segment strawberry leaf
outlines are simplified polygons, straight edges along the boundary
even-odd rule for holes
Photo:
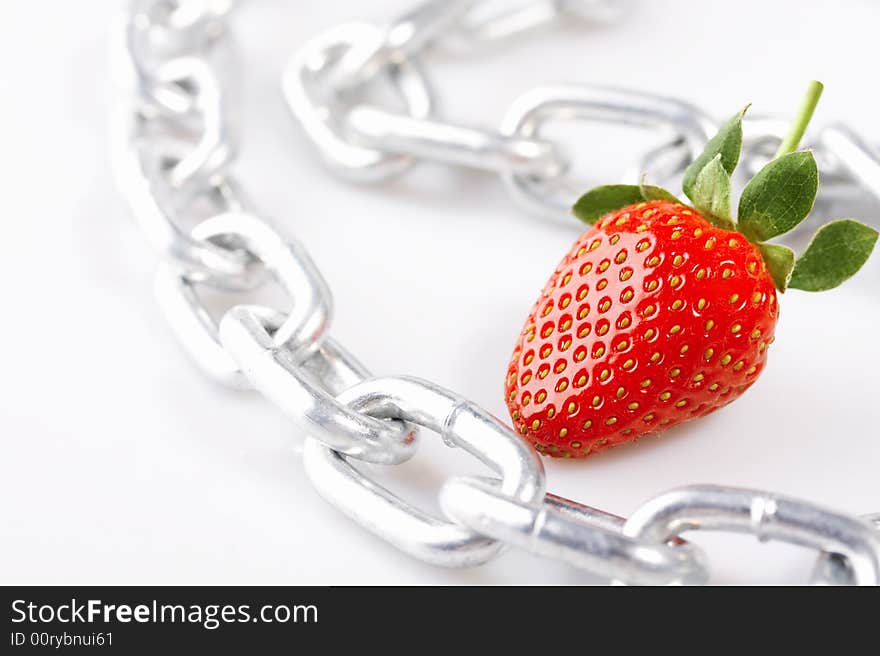
[[[582,196],[576,203],[572,209],[573,214],[580,220],[592,225],[602,217],[621,208],[649,200],[671,200],[678,203],[677,198],[669,192],[659,187],[648,185],[627,185],[619,184],[595,187]]]
[[[788,232],[806,218],[812,210],[818,188],[818,171],[813,154],[805,150],[785,155],[768,163],[746,186],[740,199],[738,216],[739,230],[749,239],[754,242],[764,241]]]
[[[636,185],[604,185],[592,189],[583,195],[575,204],[572,211],[577,218],[589,224],[593,224],[604,215],[626,206],[644,201],[640,187]]]
[[[849,219],[843,219],[827,224],[818,230],[806,250],[797,260],[789,285],[792,288],[808,291],[823,291],[836,287],[855,274],[862,267],[869,257],[878,238],[878,231],[859,222]]]
[[[694,200],[692,193],[697,178],[706,165],[720,155],[722,165],[728,175],[732,175],[738,163],[742,145],[742,120],[748,106],[726,122],[719,131],[707,144],[704,150],[690,165],[685,171],[682,183],[683,191],[690,199]]]
[[[789,248],[781,245],[773,244],[759,244],[759,248],[768,269],[777,289],[781,292],[785,291],[789,285],[795,263],[795,253]]]
[[[678,197],[662,187],[646,184],[643,181],[639,186],[640,191],[644,200],[647,201],[663,200],[677,203],[681,202]]]
[[[672,202],[680,202],[680,200],[672,193],[660,187],[647,184],[643,176],[639,186],[643,199],[647,201],[658,200],[664,200]]]
[[[732,218],[730,197],[731,193],[731,183],[730,176],[723,166],[721,154],[717,154],[703,169],[696,178],[690,196],[694,203],[694,207],[711,222],[722,229],[731,230],[736,229]]]

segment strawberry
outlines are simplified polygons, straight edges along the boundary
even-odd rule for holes
[[[716,411],[742,395],[763,371],[779,314],[778,296],[789,287],[810,291],[830,290],[857,272],[868,258],[878,237],[877,230],[848,219],[825,224],[799,259],[785,246],[765,242],[794,228],[811,212],[818,186],[818,172],[811,152],[795,151],[821,91],[821,85],[814,83],[798,120],[776,156],[743,190],[736,223],[730,210],[730,177],[739,161],[744,110],[733,117],[685,172],[682,188],[694,205],[687,206],[667,191],[650,185],[611,185],[590,190],[574,207],[575,216],[591,224],[560,262],[531,311],[515,347],[507,374],[506,399],[515,426],[541,453],[561,457],[583,457]]]

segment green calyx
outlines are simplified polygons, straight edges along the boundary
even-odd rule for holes
[[[742,191],[735,218],[731,206],[731,179],[740,158],[742,143],[742,121],[748,106],[728,120],[684,173],[682,189],[697,211],[719,228],[738,231],[757,246],[779,292],[791,288],[807,291],[822,291],[836,287],[855,274],[869,258],[878,238],[877,230],[851,219],[833,221],[820,228],[803,254],[798,258],[790,248],[766,242],[794,229],[811,213],[818,190],[818,170],[812,152],[797,150],[823,89],[821,82],[810,83],[806,97],[789,133],[782,142],[774,158],[751,179]],[[579,199],[572,210],[576,217],[591,225],[608,213],[629,205],[650,200],[668,200],[679,202],[673,194],[661,188],[645,184],[643,180],[641,185],[608,185],[592,189]]]
[[[645,201],[658,200],[668,200],[674,202],[679,202],[678,198],[662,188],[642,183],[638,185],[629,185],[623,184],[598,186],[589,191],[580,198],[573,208],[574,214],[581,220],[591,225],[603,216],[623,207]]]

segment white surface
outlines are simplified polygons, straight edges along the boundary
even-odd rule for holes
[[[18,2],[0,7],[0,75],[3,212],[0,270],[3,282],[2,375],[0,379],[0,583],[224,583],[291,584],[588,582],[590,577],[515,551],[478,570],[446,572],[409,559],[360,529],[317,497],[301,471],[299,432],[263,399],[221,390],[195,371],[174,342],[151,297],[155,260],[111,184],[106,154],[106,27],[116,2]],[[342,20],[391,17],[411,0],[255,1],[244,5],[234,20],[243,64],[243,154],[236,172],[267,215],[305,242],[334,290],[337,310],[333,334],[376,372],[416,374],[453,388],[503,417],[502,382],[509,353],[530,304],[577,231],[552,228],[519,212],[492,176],[425,166],[392,187],[356,188],[330,178],[295,131],[279,93],[279,74],[289,53],[311,35]],[[880,427],[879,256],[840,291],[823,295],[787,294],[768,368],[752,391],[730,408],[657,439],[578,463],[545,461],[551,490],[624,515],[655,493],[680,484],[707,482],[769,488],[856,512],[880,511]],[[877,2],[844,0],[835,3],[642,1],[619,26],[552,31],[466,61],[440,57],[430,63],[446,116],[494,126],[511,100],[537,83],[584,80],[635,86],[691,100],[724,117],[751,99],[759,111],[790,111],[813,76],[828,85],[816,124],[842,117],[877,141],[878,90],[864,75],[876,59]],[[718,583],[805,581],[813,554],[740,537],[698,535],[695,540],[709,549]],[[427,504],[446,474],[480,469],[427,434],[420,455],[384,480]],[[614,142],[597,129],[578,152],[591,184],[618,177]]]

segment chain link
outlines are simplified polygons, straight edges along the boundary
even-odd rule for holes
[[[555,120],[584,120],[665,129],[675,135],[668,149],[684,149],[685,161],[689,161],[697,156],[717,128],[710,119],[688,104],[675,100],[632,91],[586,86],[554,86],[536,88],[517,99],[509,109],[501,124],[501,134],[526,138],[538,137],[545,123]],[[538,215],[567,219],[569,211],[583,186],[561,176],[550,177],[526,176],[510,173],[502,176],[512,198],[527,210]],[[666,179],[676,171],[658,171],[652,166],[649,170],[653,178]]]
[[[271,341],[299,358],[320,346],[332,314],[331,292],[302,245],[283,239],[263,221],[249,214],[226,213],[204,220],[193,229],[192,236],[202,242],[231,244],[255,257],[279,284],[294,304],[287,314],[265,307],[250,308],[271,331]],[[234,359],[219,342],[218,329],[196,291],[196,281],[189,278],[186,272],[164,262],[157,273],[156,282],[157,297],[175,333],[207,374],[234,388],[248,387]]]
[[[818,560],[813,575],[812,582],[816,585],[855,585],[858,581],[857,574],[846,556],[825,550]],[[869,525],[873,526],[876,536],[880,539],[880,512],[863,518]]]
[[[499,421],[481,409],[451,392],[426,381],[413,378],[391,377],[367,380],[342,392],[338,398],[350,407],[373,417],[408,421],[439,434],[447,446],[459,447],[487,465],[500,476],[499,488],[506,497],[527,503],[541,500],[544,490],[544,469],[535,451]],[[437,519],[406,502],[354,467],[341,453],[309,440],[304,451],[304,466],[309,479],[323,497],[355,521],[403,551],[432,564],[445,567],[469,567],[484,563],[497,555],[503,545],[490,537],[456,522]]]
[[[282,82],[284,93],[303,130],[317,147],[326,164],[337,174],[357,182],[379,182],[403,173],[414,165],[415,158],[408,155],[398,155],[352,141],[346,131],[345,113],[351,106],[351,100],[334,93],[327,93],[328,85],[319,88],[328,71],[348,53],[375,48],[383,42],[383,31],[370,24],[350,23],[331,29],[310,42],[296,53],[286,68]],[[414,118],[427,118],[432,110],[432,96],[426,80],[416,64],[407,59],[383,70],[383,77],[402,102],[408,115]]]
[[[525,503],[512,498],[499,489],[495,481],[462,477],[450,479],[441,490],[441,506],[448,516],[480,533],[548,558],[556,559],[594,574],[638,585],[695,584],[707,582],[709,574],[704,554],[694,546],[680,541],[675,544],[648,544],[621,534],[626,519],[548,493],[541,503]]]
[[[409,458],[417,445],[415,432],[405,424],[377,419],[333,397],[306,367],[300,366],[295,353],[272,338],[270,329],[257,313],[246,307],[239,306],[227,312],[221,321],[220,336],[223,346],[236,362],[252,385],[296,422],[314,438],[336,451],[367,461],[383,464],[397,464]],[[327,349],[319,355],[325,362],[321,364],[337,370],[344,366],[348,374],[367,375],[332,343],[325,343]]]
[[[571,18],[606,21],[619,13],[624,2],[609,0],[578,1],[548,0],[510,4],[491,0],[431,0],[382,28],[359,26],[362,34],[342,41],[337,35],[354,33],[354,25],[337,27],[308,42],[289,62],[284,84],[291,111],[306,135],[336,174],[360,182],[381,182],[406,172],[417,161],[426,160],[498,172],[513,200],[534,215],[567,221],[567,211],[585,186],[567,178],[571,167],[561,147],[541,137],[541,128],[549,121],[578,119],[661,130],[669,135],[663,145],[634,160],[621,177],[624,182],[637,182],[644,173],[659,184],[679,177],[717,130],[718,124],[700,109],[680,101],[627,90],[586,85],[546,87],[531,90],[514,101],[497,130],[451,123],[434,116],[429,102],[422,106],[423,114],[407,113],[363,103],[365,90],[381,76],[394,76],[408,67],[420,70],[420,61],[427,52],[457,40],[460,49],[470,53],[481,44]],[[823,178],[823,196],[838,196],[862,188],[880,198],[880,153],[846,128],[829,125],[807,144],[815,153]],[[746,119],[743,157],[744,169],[753,174],[770,159],[788,127],[787,121],[773,117],[750,117]],[[337,99],[335,109],[309,101],[295,83],[309,73],[323,77],[323,96]],[[358,158],[339,156],[351,149],[356,153],[367,148],[372,160],[406,162],[367,174]],[[325,51],[328,39],[341,50],[337,57],[315,60],[314,53]],[[313,119],[316,111],[334,128],[331,141]],[[431,89],[423,73],[418,74],[420,88]]]
[[[692,486],[669,491],[646,502],[627,520],[622,529],[624,535],[643,542],[663,544],[689,530],[719,530],[753,534],[761,541],[777,540],[834,554],[845,562],[852,574],[853,582],[860,585],[880,585],[880,536],[869,523],[861,519],[825,509],[815,504],[763,491],[715,486]]]
[[[117,25],[115,55],[119,96],[113,114],[114,170],[132,213],[163,258],[155,282],[160,305],[182,345],[210,377],[227,386],[256,389],[308,432],[303,461],[308,477],[325,499],[363,526],[414,557],[445,567],[471,567],[495,557],[509,544],[625,584],[698,584],[709,579],[708,557],[678,534],[697,528],[739,531],[808,546],[821,552],[813,578],[816,584],[880,584],[880,516],[858,518],[767,492],[692,485],[651,498],[626,519],[545,492],[545,470],[535,452],[499,420],[455,394],[426,381],[408,377],[374,377],[327,334],[333,309],[330,291],[301,244],[279,235],[243,198],[231,173],[236,148],[225,93],[229,87],[217,58],[229,45],[225,37],[230,0],[135,0]],[[472,52],[499,39],[564,20],[606,21],[623,3],[609,0],[534,0],[511,7],[495,0],[430,0],[384,28],[359,22],[339,26],[310,41],[290,59],[282,80],[286,99],[305,133],[334,172],[351,180],[376,182],[400,175],[423,159],[497,172],[516,201],[537,214],[558,216],[577,191],[564,150],[541,133],[547,121],[572,119],[613,123],[665,131],[664,144],[638,157],[626,176],[647,171],[659,181],[679,174],[702,148],[717,124],[697,108],[678,100],[595,86],[542,87],[515,100],[498,130],[445,122],[435,116],[430,84],[418,61],[428,48]],[[444,518],[433,517],[378,484],[354,463],[398,464],[414,455],[421,431],[437,432],[448,446],[461,448],[490,467],[499,478],[449,477],[439,493]],[[880,197],[880,158],[874,149],[845,126],[832,126],[819,133],[817,158],[835,190],[851,194],[856,186]],[[278,283],[292,304],[285,310],[251,304],[233,306],[216,322],[197,287],[237,292],[254,290],[271,279]],[[743,162],[754,171],[771,153],[784,129],[777,118],[748,118]],[[400,105],[389,109],[367,102],[379,84],[388,86]]]

